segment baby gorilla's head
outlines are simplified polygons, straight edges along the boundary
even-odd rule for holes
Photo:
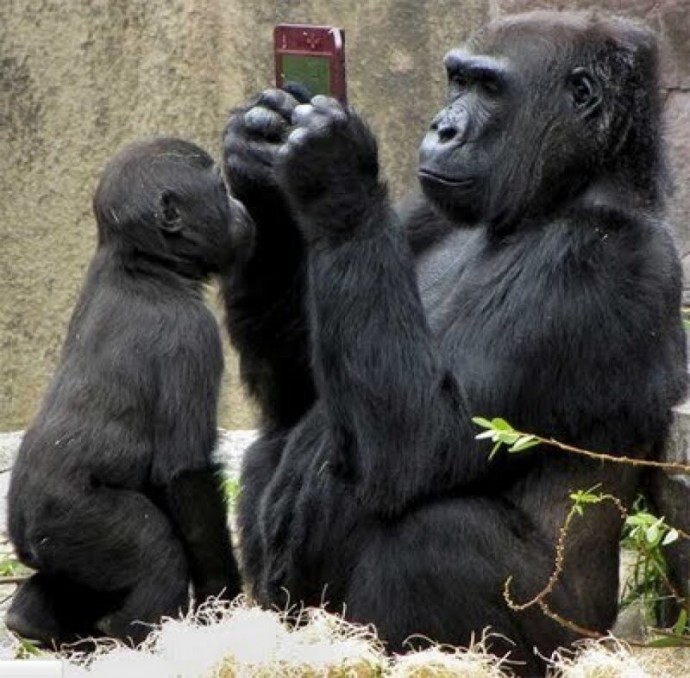
[[[117,248],[129,257],[158,263],[190,277],[200,278],[223,271],[237,259],[245,256],[251,245],[253,228],[243,206],[229,195],[221,173],[209,155],[195,144],[175,138],[156,138],[138,141],[124,148],[105,167],[93,201],[98,226],[99,246]]]

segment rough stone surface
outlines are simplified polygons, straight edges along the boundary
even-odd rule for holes
[[[676,474],[661,471],[654,474],[651,480],[662,511],[669,524],[690,534],[690,475]],[[675,424],[665,452],[665,460],[673,463],[690,464],[690,399],[676,408]],[[686,539],[680,539],[669,546],[666,553],[668,560],[683,588],[682,594],[686,597],[690,596],[690,542]]]
[[[669,221],[674,227],[674,232],[682,257],[685,283],[684,290],[684,304],[690,304],[690,94],[679,90],[670,90],[667,95],[665,106],[665,120],[669,151],[669,158],[674,174],[674,193],[669,204],[668,215]]]

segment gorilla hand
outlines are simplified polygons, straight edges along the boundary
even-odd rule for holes
[[[282,90],[267,89],[247,106],[232,112],[224,131],[223,148],[224,169],[232,194],[246,206],[253,219],[261,226],[286,216],[287,206],[276,177],[276,162],[280,148],[284,143],[290,130],[291,115],[299,102],[290,94]]]
[[[310,240],[321,235],[345,235],[365,227],[373,204],[379,204],[386,189],[378,181],[378,157],[376,140],[362,119],[350,108],[345,108],[335,99],[317,95],[310,104],[297,106],[292,115],[293,128],[281,150],[280,178],[306,239]]]

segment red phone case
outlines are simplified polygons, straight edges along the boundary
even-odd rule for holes
[[[274,33],[275,65],[276,84],[280,88],[283,84],[282,55],[309,56],[319,56],[328,58],[330,75],[331,95],[340,100],[343,104],[347,104],[347,98],[345,72],[344,31],[337,27],[291,24],[283,24],[275,26]]]

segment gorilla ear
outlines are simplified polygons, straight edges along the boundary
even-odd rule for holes
[[[597,78],[587,68],[579,67],[571,71],[568,77],[567,86],[571,96],[573,107],[577,113],[583,117],[587,117],[593,114],[600,106],[602,99],[602,93],[601,86]]]
[[[178,199],[174,192],[165,189],[161,194],[159,199],[158,224],[159,228],[169,233],[179,233],[182,228],[182,219],[178,207]]]

